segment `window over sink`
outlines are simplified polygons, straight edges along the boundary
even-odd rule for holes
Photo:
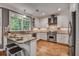
[[[17,13],[10,11],[9,12],[9,23],[10,31],[24,31],[25,30],[26,31],[31,30],[31,17],[27,16],[24,17],[24,15],[21,15]]]

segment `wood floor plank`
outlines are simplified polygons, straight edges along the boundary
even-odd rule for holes
[[[43,40],[39,40],[37,44],[37,56],[68,56],[69,51],[69,47],[67,46],[55,43],[49,42]]]
[[[6,52],[4,51],[0,51],[0,56],[6,56]]]

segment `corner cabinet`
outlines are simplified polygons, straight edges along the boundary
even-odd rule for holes
[[[57,16],[53,15],[52,14],[50,18],[48,18],[48,24],[51,25],[57,25]]]
[[[14,12],[10,11],[9,12],[9,25],[10,31],[27,31],[31,30],[31,17],[18,14]]]

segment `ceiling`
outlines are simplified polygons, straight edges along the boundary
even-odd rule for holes
[[[67,3],[8,3],[4,4],[7,5],[13,8],[16,8],[17,10],[18,12],[18,10],[24,12],[24,9],[26,14],[30,14],[32,16],[41,18],[42,17],[48,16],[53,14],[57,14],[58,16],[58,14],[63,15],[68,14],[69,10],[69,4]],[[61,11],[58,11],[58,8],[61,8]],[[38,9],[37,11],[35,10]],[[40,12],[37,12],[38,11]]]

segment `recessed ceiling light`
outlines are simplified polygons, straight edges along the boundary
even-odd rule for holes
[[[39,12],[39,9],[36,9],[36,12]]]
[[[58,8],[58,11],[61,11],[61,8]]]
[[[42,15],[44,16],[45,14],[43,11]]]

